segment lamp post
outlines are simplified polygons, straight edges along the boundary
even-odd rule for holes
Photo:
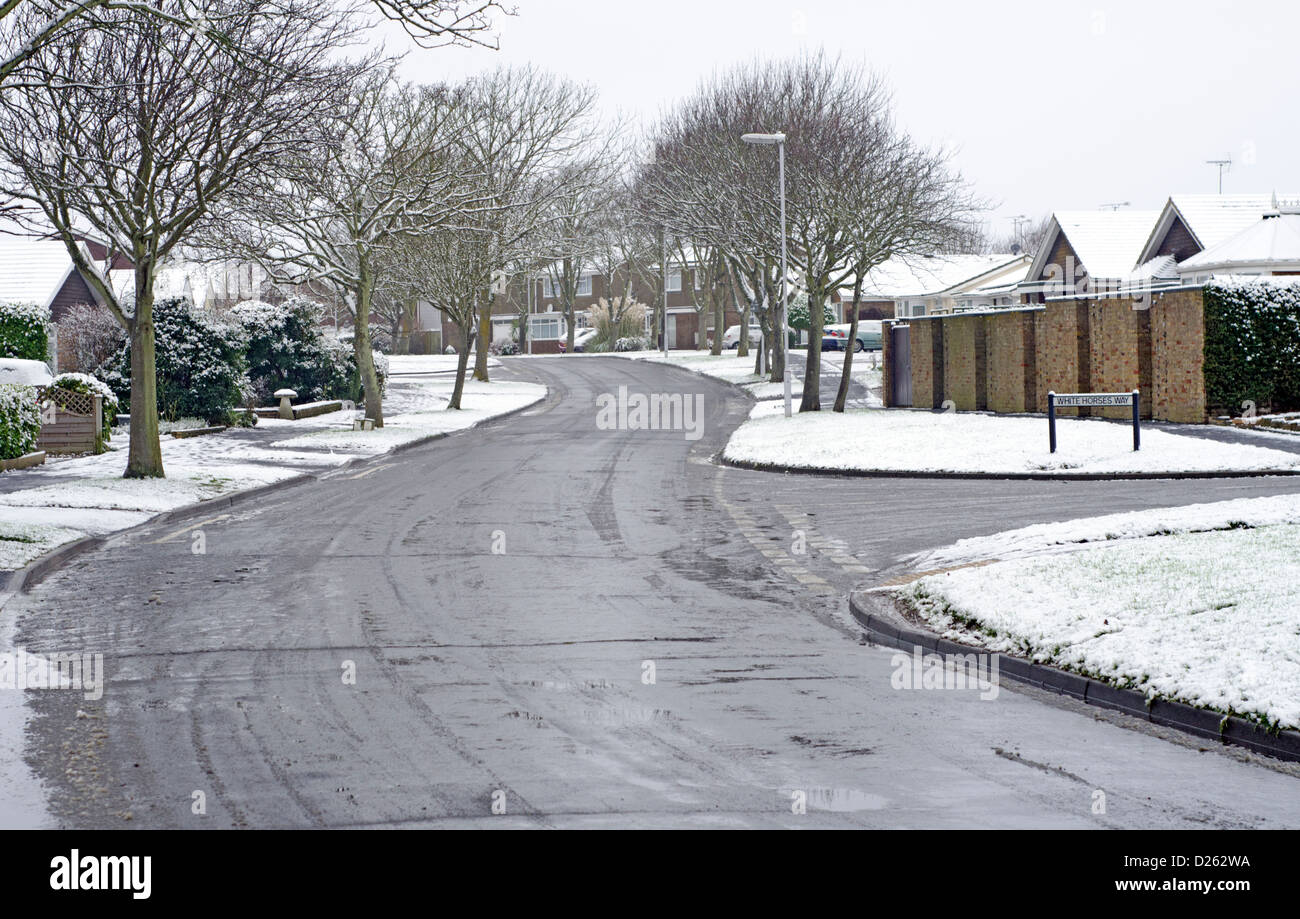
[[[755,145],[776,145],[778,154],[780,204],[781,266],[781,281],[780,308],[778,317],[778,331],[782,347],[785,418],[792,417],[792,373],[789,363],[787,324],[787,289],[786,200],[785,189],[784,150],[786,137],[784,133],[763,134],[759,133],[742,134],[742,142]]]

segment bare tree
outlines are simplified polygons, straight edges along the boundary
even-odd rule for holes
[[[225,44],[227,54],[238,54],[241,50],[235,43],[239,29],[227,30],[223,15],[217,15],[204,0],[162,3],[145,0],[3,0],[0,4],[0,87],[16,82],[40,81],[40,67],[27,74],[21,73],[27,62],[51,41],[74,33],[117,28],[119,12],[158,17],[162,21],[202,30],[212,40]],[[386,18],[399,23],[418,44],[425,47],[453,44],[498,48],[498,42],[492,32],[494,13],[515,14],[496,0],[372,0],[373,7]],[[350,4],[333,12],[356,16],[361,7]],[[257,49],[247,49],[255,57]]]
[[[52,36],[24,62],[25,73],[42,78],[0,93],[0,188],[25,207],[20,218],[35,231],[51,232],[63,241],[73,261],[129,335],[131,347],[131,436],[126,477],[163,476],[157,413],[153,319],[154,277],[160,263],[184,240],[215,204],[243,194],[253,181],[273,172],[291,151],[309,142],[313,115],[335,104],[337,75],[327,64],[334,50],[352,34],[334,5],[309,0],[161,0],[154,5],[163,13],[206,11],[220,19],[236,53],[171,15],[142,15],[131,9],[99,11],[113,27]],[[120,296],[92,270],[78,241],[91,231],[134,264],[134,302]]]
[[[476,195],[483,203],[472,222],[461,221],[487,249],[481,261],[486,273],[480,280],[482,293],[474,377],[487,382],[492,307],[500,287],[492,281],[518,262],[532,258],[543,227],[557,220],[557,204],[576,189],[595,182],[579,164],[599,162],[599,157],[583,155],[600,134],[594,130],[596,91],[532,68],[502,68],[470,81],[464,91],[470,119],[459,138],[460,154],[475,177]]]
[[[261,264],[277,282],[287,284],[308,282],[332,287],[347,305],[353,326],[353,352],[365,395],[365,413],[377,428],[383,425],[382,397],[373,360],[370,324],[385,256],[402,238],[430,232],[452,219],[467,218],[471,197],[452,142],[464,128],[462,100],[457,92],[440,87],[393,87],[390,68],[380,68],[361,75],[352,86],[349,99],[319,120],[320,143],[302,146],[283,175],[223,212],[214,223],[209,246],[224,257],[232,253]]]
[[[809,299],[810,328],[800,411],[820,411],[820,343],[824,323],[822,305],[855,273],[863,218],[860,180],[879,168],[877,144],[894,136],[888,91],[879,76],[818,53],[787,61],[750,64],[713,78],[665,119],[659,130],[655,162],[644,174],[650,198],[665,218],[684,226],[688,235],[714,243],[731,263],[734,279],[745,289],[771,342],[786,331],[772,327],[774,291],[781,283],[771,270],[780,246],[777,159],[772,149],[746,147],[740,137],[747,132],[782,133],[786,136],[786,204],[789,260]],[[780,379],[779,349],[774,349],[773,379]]]

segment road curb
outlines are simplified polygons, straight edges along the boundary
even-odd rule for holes
[[[848,478],[896,478],[919,479],[1052,481],[1090,481],[1210,479],[1280,477],[1300,476],[1300,469],[1247,471],[1237,470],[1199,472],[1065,473],[1005,473],[838,469],[822,467],[801,467],[728,459],[720,453],[717,461],[724,466],[762,472]]]
[[[1285,730],[1274,734],[1245,719],[1196,708],[1181,702],[1163,699],[1148,700],[1144,694],[1133,690],[1121,689],[1085,676],[998,652],[999,675],[1093,705],[1113,710],[1204,739],[1242,747],[1286,761],[1300,762],[1300,732]],[[952,641],[927,630],[920,630],[897,613],[894,603],[882,600],[879,594],[857,591],[849,594],[850,613],[874,643],[907,651],[917,648],[940,654],[988,653],[985,649]]]
[[[394,447],[384,453],[351,459],[320,473],[301,473],[285,479],[164,511],[136,525],[99,536],[90,536],[58,546],[19,569],[0,572],[0,591],[8,593],[26,593],[47,577],[77,557],[98,549],[110,538],[161,523],[174,523],[203,515],[214,509],[232,507],[269,494],[319,480],[325,473],[334,474],[347,469],[381,461],[396,454],[457,434],[465,433],[518,414],[547,399],[544,394],[538,400],[481,421],[467,428],[428,435]]]

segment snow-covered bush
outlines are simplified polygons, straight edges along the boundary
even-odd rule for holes
[[[636,302],[624,302],[623,298],[615,298],[611,301],[602,298],[587,310],[588,324],[596,333],[584,347],[587,352],[596,353],[618,349],[617,342],[623,339],[641,338],[645,326],[646,306]],[[636,348],[622,350],[642,350]]]
[[[1265,281],[1214,280],[1203,287],[1205,334],[1204,369],[1207,404],[1212,412],[1240,413],[1247,401],[1262,410],[1271,405],[1273,412],[1300,409],[1300,284]]]
[[[60,342],[69,342],[74,369],[91,373],[117,352],[126,339],[126,332],[108,309],[92,304],[82,304],[71,306],[58,323]]]
[[[94,395],[99,395],[102,399],[102,431],[104,440],[108,440],[119,408],[119,401],[116,395],[108,385],[95,377],[81,373],[61,373],[54,378],[52,386],[56,388]]]
[[[627,337],[620,338],[615,342],[614,351],[619,352],[639,351],[647,349],[647,340],[643,337]]]
[[[41,423],[35,387],[11,384],[0,384],[0,460],[13,459],[35,451]]]
[[[262,404],[271,404],[273,392],[282,388],[295,389],[303,400],[312,401],[328,398],[347,398],[348,380],[346,375],[340,376],[337,358],[320,332],[321,305],[306,298],[293,298],[281,304],[271,304],[254,300],[238,304],[229,311],[228,318],[239,327],[255,399]]]
[[[32,303],[0,302],[0,358],[15,358],[46,361],[49,345],[50,315],[48,308]]]
[[[504,356],[514,356],[520,353],[519,345],[515,341],[512,340],[501,343],[499,350],[500,354]]]
[[[153,311],[156,346],[156,370],[159,416],[169,420],[190,416],[201,417],[213,424],[226,424],[231,408],[247,404],[251,396],[239,327],[215,324],[194,312],[187,299],[177,298],[156,301]],[[120,400],[129,400],[131,367],[129,341],[96,375],[111,387]]]

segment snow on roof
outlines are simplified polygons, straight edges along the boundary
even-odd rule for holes
[[[1164,280],[1178,280],[1177,260],[1172,256],[1164,255],[1148,260],[1131,271],[1124,279],[1126,285],[1145,283]]]
[[[48,307],[74,268],[66,247],[61,240],[11,235],[0,232],[0,301],[33,302]]]
[[[1236,266],[1282,264],[1289,266],[1300,265],[1300,213],[1275,213],[1255,221],[1244,230],[1182,262],[1179,267],[1186,271],[1207,270]]]
[[[903,258],[892,258],[868,272],[863,282],[862,297],[869,299],[879,298],[890,299],[903,297],[932,295],[948,291],[1001,269],[1015,269],[1018,262],[1027,267],[1028,261],[1025,256],[1007,253],[985,255],[949,254]],[[845,291],[852,292],[849,286]]]
[[[1117,211],[1070,211],[1056,212],[1053,216],[1056,226],[1065,236],[1087,273],[1094,278],[1123,278],[1133,269],[1159,215],[1158,211]],[[1035,260],[1034,275],[1040,274],[1044,263],[1049,256],[1054,234],[1050,234]]]
[[[1150,259],[1175,218],[1180,218],[1189,231],[1203,249],[1217,245],[1252,225],[1274,206],[1274,196],[1270,194],[1248,194],[1232,195],[1210,194],[1182,194],[1172,196],[1166,203],[1145,244],[1140,259]]]

